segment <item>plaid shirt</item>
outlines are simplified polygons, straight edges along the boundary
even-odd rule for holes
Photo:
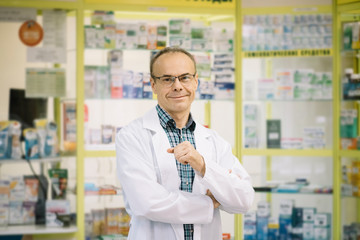
[[[189,141],[193,146],[196,149],[195,141],[194,136],[194,132],[196,125],[192,118],[191,113],[185,127],[181,129],[176,128],[176,124],[169,114],[158,105],[157,104],[156,109],[159,117],[160,123],[166,133],[171,146],[174,147],[184,141]],[[181,180],[180,190],[188,192],[192,192],[192,187],[195,175],[193,168],[189,164],[185,165],[176,160],[175,159],[178,173]],[[185,240],[192,240],[194,228],[193,224],[183,224]]]

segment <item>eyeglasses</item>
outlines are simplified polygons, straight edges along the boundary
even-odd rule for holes
[[[196,76],[196,71],[195,74],[184,74],[177,76],[172,76],[166,75],[158,77],[152,75],[152,78],[156,80],[159,80],[160,84],[166,87],[171,87],[174,83],[177,78],[183,86],[188,86]]]

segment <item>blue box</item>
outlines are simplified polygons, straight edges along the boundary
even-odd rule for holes
[[[124,71],[123,80],[123,98],[132,98],[133,87],[133,72],[131,71]]]
[[[286,240],[291,239],[290,231],[291,227],[291,216],[288,216],[280,215],[279,220],[279,239],[282,240]]]
[[[133,76],[133,86],[132,91],[131,98],[143,98],[143,73],[139,72],[135,72]]]
[[[267,240],[268,230],[268,217],[257,217],[256,227],[256,231],[257,239],[266,240]]]

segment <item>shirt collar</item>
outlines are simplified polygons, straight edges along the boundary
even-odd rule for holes
[[[168,126],[173,127],[171,128],[176,128],[176,124],[175,122],[169,114],[162,108],[161,108],[159,104],[157,104],[156,109],[159,117],[160,123],[163,128],[165,128]],[[192,117],[191,113],[190,112],[187,124],[185,125],[185,129],[189,129],[192,133],[195,130],[196,126],[196,124]]]

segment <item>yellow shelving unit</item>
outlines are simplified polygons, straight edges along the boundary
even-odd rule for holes
[[[266,59],[288,57],[319,57],[326,56],[333,57],[333,67],[332,71],[333,77],[333,98],[330,102],[329,106],[333,108],[332,116],[332,128],[333,132],[331,148],[322,150],[282,149],[263,149],[243,148],[242,140],[238,140],[238,149],[240,149],[240,158],[247,156],[265,156],[266,166],[265,180],[272,180],[272,174],[271,170],[272,161],[272,157],[283,157],[287,156],[296,157],[325,157],[333,159],[333,179],[332,183],[333,187],[332,200],[332,239],[341,239],[341,231],[342,227],[341,222],[341,171],[340,158],[345,157],[360,158],[360,151],[348,151],[339,149],[340,143],[340,135],[339,131],[340,117],[340,91],[341,83],[338,67],[340,63],[338,59],[340,54],[339,47],[341,40],[340,26],[337,19],[338,14],[342,11],[360,9],[360,2],[349,4],[348,3],[356,1],[346,0],[333,0],[331,5],[323,6],[313,6],[309,5],[303,6],[281,7],[251,8],[243,8],[241,16],[248,15],[290,14],[312,14],[329,13],[333,15],[333,47],[328,49],[285,50],[267,51],[242,51],[241,60],[256,58],[262,58]],[[270,118],[271,114],[271,104],[277,102],[277,100],[270,100],[266,118]],[[242,126],[241,114],[238,112],[238,129]],[[238,98],[236,105],[242,107],[245,100]],[[265,69],[266,77],[270,77],[271,73],[269,69]],[[267,200],[271,202],[271,198],[268,193]],[[238,138],[242,136],[242,132],[240,129]],[[241,79],[242,76],[240,72],[237,79]],[[340,3],[345,3],[347,5],[339,6]],[[239,82],[237,88],[243,86]],[[240,96],[243,90],[239,90]],[[308,103],[313,103],[311,99]]]
[[[360,110],[358,105],[350,103],[356,101],[344,102],[342,99],[342,84],[343,72],[346,64],[343,61],[345,56],[353,59],[353,68],[357,74],[359,71],[360,67],[358,58],[358,50],[343,51],[343,24],[350,22],[360,22],[360,1],[356,0],[334,0],[333,3],[335,5],[334,18],[335,23],[334,26],[334,30],[336,33],[334,40],[336,44],[334,51],[336,51],[335,58],[335,70],[338,81],[337,80],[338,97],[336,103],[336,110],[335,117],[338,121],[337,137],[338,141],[335,155],[336,163],[334,169],[334,174],[337,174],[336,178],[337,186],[339,190],[334,198],[337,198],[337,200],[335,208],[338,213],[339,218],[335,221],[339,229],[337,232],[338,236],[344,237],[343,227],[347,219],[346,214],[350,213],[355,214],[357,222],[360,222],[360,199],[357,197],[354,198],[355,201],[349,203],[342,204],[342,201],[348,200],[349,197],[345,198],[341,198],[340,184],[342,183],[341,162],[345,159],[353,161],[360,161],[360,150],[344,150],[340,149],[340,121],[339,123],[341,109],[344,108],[351,107]],[[358,136],[360,133],[358,128],[358,130]],[[341,215],[342,213],[346,215]]]
[[[0,230],[0,236],[15,235],[32,235],[34,239],[50,239],[54,237],[68,238],[78,238],[78,233],[82,224],[78,224],[75,226],[71,226],[67,228],[60,228],[48,227],[41,225],[29,225],[9,226]],[[39,0],[31,1],[18,0],[14,1],[8,0],[2,0],[0,3],[0,7],[11,8],[32,8],[37,10],[39,16],[42,14],[42,10],[49,10],[53,9],[64,10],[67,12],[67,16],[76,16],[77,19],[82,18],[82,1],[47,1]],[[82,162],[78,155],[70,154],[66,154],[58,156],[57,158],[32,160],[33,163],[45,164],[50,163],[54,164],[60,162],[63,158],[72,157],[77,157],[77,173],[76,173],[79,185],[77,187],[78,192],[81,191],[83,184],[81,184],[82,179],[81,173],[79,170],[79,166],[81,166]],[[54,119],[58,124],[60,121],[60,102],[58,98],[54,98]],[[77,214],[81,209],[81,195],[77,195],[76,206]],[[10,160],[2,162],[2,164],[16,164],[24,162],[23,160]],[[81,35],[74,36],[74,40],[76,36],[78,41],[81,41]],[[56,64],[52,67],[57,68],[60,64]],[[77,114],[78,122],[81,115]],[[79,94],[82,94],[78,87],[77,89]],[[43,64],[43,66],[51,66],[48,64]]]
[[[333,104],[333,148],[322,150],[294,150],[272,149],[244,149],[242,141],[242,108],[242,86],[241,82],[242,74],[241,68],[243,59],[263,57],[267,58],[295,56],[299,57],[318,56],[334,56],[334,66],[333,76],[340,76],[339,61],[341,34],[341,13],[360,15],[360,2],[352,0],[333,0],[332,6],[303,6],[295,7],[303,13],[314,13],[314,8],[319,13],[333,13],[334,29],[333,49],[288,50],[282,51],[242,52],[242,16],[248,14],[283,14],[293,13],[294,7],[264,8],[242,8],[242,1],[194,1],[182,0],[178,1],[162,0],[154,0],[150,1],[142,0],[135,1],[127,0],[76,0],[72,1],[38,0],[0,0],[0,7],[19,7],[43,9],[66,9],[76,13],[76,80],[77,97],[76,102],[77,110],[77,135],[84,136],[84,103],[85,99],[84,92],[84,19],[91,10],[104,10],[115,11],[127,18],[138,18],[140,14],[144,19],[155,19],[173,17],[184,17],[179,13],[186,13],[186,17],[195,18],[199,20],[227,20],[231,17],[235,19],[236,38],[235,51],[236,72],[235,117],[235,153],[240,160],[245,156],[268,156],[267,165],[270,166],[272,156],[298,156],[334,157],[333,178],[333,239],[340,239],[341,231],[341,193],[340,189],[341,177],[340,157],[360,158],[360,151],[348,151],[339,149],[340,142],[339,127],[340,99],[339,93],[340,81],[334,77]],[[88,157],[115,157],[115,151],[85,151],[83,137],[78,137],[76,142],[78,147],[76,157],[77,169],[76,180],[77,178],[76,199],[77,226],[66,233],[66,237],[72,237],[78,239],[85,239],[84,200],[85,196],[84,189],[84,159]],[[37,231],[28,234],[35,234],[33,239],[54,239],[59,232]],[[240,215],[235,215],[235,240],[242,240],[242,219]],[[206,107],[206,121],[210,124],[210,102]],[[267,171],[267,179],[271,179],[271,171]]]

